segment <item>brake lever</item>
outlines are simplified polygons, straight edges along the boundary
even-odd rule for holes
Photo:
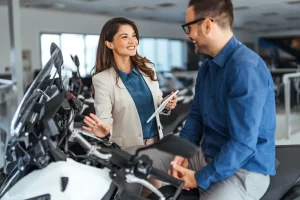
[[[122,200],[147,200],[146,198],[131,194],[127,191],[130,191],[128,187],[130,187],[126,183],[139,183],[147,187],[152,191],[159,196],[159,199],[161,200],[165,200],[165,198],[163,194],[157,189],[145,180],[137,178],[133,175],[127,173],[131,173],[127,170],[113,170],[110,172],[110,176],[114,184],[118,187],[119,191],[118,197]]]
[[[131,174],[127,174],[126,176],[125,174],[126,180],[129,183],[138,183],[146,187],[152,191],[154,193],[161,199],[159,200],[165,200],[165,197],[164,196],[157,188],[147,181],[143,179],[138,178]]]

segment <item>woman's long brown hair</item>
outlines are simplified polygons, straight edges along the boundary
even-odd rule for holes
[[[121,25],[131,25],[134,30],[139,43],[139,35],[138,30],[134,22],[129,20],[125,18],[117,17],[119,18],[113,18],[110,20],[106,22],[101,31],[98,45],[96,61],[96,69],[95,74],[96,74],[105,70],[112,67],[116,68],[113,53],[114,52],[105,45],[105,41],[107,41],[112,42]],[[154,71],[150,68],[146,66],[146,63],[150,63],[153,64],[151,61],[144,57],[142,57],[136,53],[136,55],[131,57],[132,64],[138,69],[140,70],[149,77],[150,77],[152,81],[158,81],[156,80]],[[117,80],[118,82],[118,78],[117,76]]]

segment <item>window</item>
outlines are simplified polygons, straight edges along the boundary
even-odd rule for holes
[[[158,69],[161,71],[169,71],[171,66],[170,65],[172,59],[170,55],[169,57],[169,40],[167,39],[157,39],[156,42],[156,51],[157,53],[155,65],[157,69]]]
[[[42,66],[45,66],[50,57],[50,46],[53,41],[59,48],[60,46],[60,36],[55,34],[42,34],[41,37],[41,58]]]
[[[170,62],[171,67],[177,67],[181,68],[183,64],[183,58],[184,46],[183,42],[178,40],[171,40],[170,43],[170,53],[172,57],[171,61],[170,59],[171,64]]]
[[[97,35],[86,35],[85,38],[85,45],[86,53],[85,51],[86,65],[86,74],[90,75],[93,69],[96,64],[96,58],[97,48],[99,40],[99,36]]]
[[[41,58],[42,66],[44,66],[50,57],[50,44],[54,42],[60,47],[63,54],[64,60],[64,64],[71,69],[76,70],[76,67],[71,59],[70,55],[77,55],[79,59],[80,63],[79,71],[82,77],[90,76],[92,71],[95,66],[96,60],[96,53],[99,40],[99,35],[70,34],[64,33],[59,34],[42,34],[40,39],[41,43]],[[187,53],[186,42],[183,40],[178,40],[163,38],[140,38],[140,42],[138,48],[138,52],[141,56],[145,57],[155,64],[157,72],[170,71],[174,68],[181,68],[186,69],[186,61]]]
[[[74,70],[77,70],[76,67],[71,58],[71,55],[77,55],[79,59],[80,64],[79,71],[82,77],[85,77],[91,75],[91,71],[95,66],[97,46],[98,46],[99,35],[70,34],[63,33],[61,34],[42,34],[40,39],[41,43],[41,62],[43,67],[50,58],[50,46],[52,42],[56,43],[60,47],[63,54],[65,67],[66,66]]]
[[[155,39],[151,38],[143,38],[145,39],[141,39],[140,42],[141,51],[141,55],[146,57],[148,59],[153,62],[153,59],[154,61],[156,56],[155,53]]]
[[[177,40],[162,38],[140,38],[140,44],[139,42],[138,52],[140,55],[145,57],[155,64],[156,70],[159,71],[171,71],[173,67],[174,68],[181,68],[186,69],[186,42],[183,40]]]
[[[73,60],[72,62],[71,56],[77,55],[79,59],[80,63],[79,71],[80,75],[86,76],[85,58],[85,50],[84,37],[83,35],[75,34],[61,34],[61,48],[64,60],[64,65],[68,67],[72,68],[75,66]],[[77,70],[76,67],[75,70]]]

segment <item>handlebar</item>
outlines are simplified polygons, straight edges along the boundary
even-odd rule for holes
[[[97,146],[92,145],[80,134],[78,130],[75,129],[72,133],[72,134],[69,140],[71,141],[75,141],[74,140],[80,144],[87,152],[88,150],[88,155],[92,155],[100,159],[106,160],[110,159],[111,155],[112,154],[107,154],[101,153],[99,152]]]
[[[97,147],[92,145],[81,135],[80,131],[75,129],[71,135],[70,140],[75,140],[87,151],[89,155],[93,155],[102,160],[108,161],[109,165],[105,167],[111,168],[111,177],[113,181],[117,186],[121,192],[119,194],[119,198],[126,200],[134,200],[132,199],[141,200],[146,200],[145,198],[134,195],[127,192],[126,183],[138,183],[145,186],[158,196],[161,199],[165,199],[163,195],[160,191],[147,181],[149,175],[154,177],[165,182],[172,184],[178,188],[174,196],[174,200],[178,197],[181,192],[184,182],[175,178],[171,176],[167,173],[152,167],[152,161],[149,157],[145,155],[138,156],[133,156],[126,152],[121,149],[110,149],[103,145],[103,147]]]

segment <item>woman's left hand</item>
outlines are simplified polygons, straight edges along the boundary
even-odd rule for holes
[[[170,110],[175,108],[177,104],[177,95],[175,95],[168,103],[165,107],[165,109]],[[168,97],[174,93],[173,90],[169,95],[164,98],[163,101],[165,101]]]

